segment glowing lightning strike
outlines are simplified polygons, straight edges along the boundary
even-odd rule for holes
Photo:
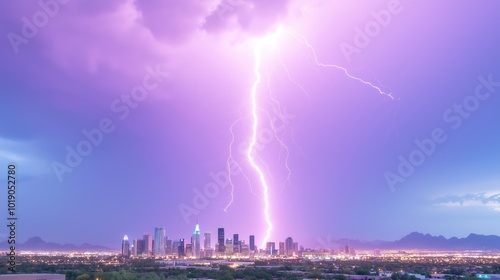
[[[355,80],[364,84],[376,90],[379,94],[384,95],[392,99],[394,99],[391,93],[387,93],[385,92],[379,87],[371,83],[353,75],[349,73],[349,71],[345,68],[338,65],[332,64],[326,64],[319,62],[317,57],[316,52],[312,45],[307,41],[305,37],[299,34],[295,33],[289,33],[293,36],[300,42],[307,46],[311,51],[313,55],[314,61],[316,65],[328,68],[334,68],[342,71],[345,75],[351,79]]]
[[[268,186],[264,174],[262,170],[257,164],[254,159],[255,147],[257,140],[257,130],[259,122],[257,112],[257,88],[261,81],[261,78],[259,70],[261,62],[261,47],[260,43],[256,46],[255,52],[256,62],[254,70],[256,77],[252,87],[251,96],[251,115],[253,123],[251,141],[247,151],[247,157],[253,169],[258,173],[261,184],[263,189],[264,203],[264,213],[267,226],[266,234],[263,240],[262,248],[265,248],[265,245],[270,236],[271,231],[273,226],[270,219],[269,210],[269,203]]]
[[[258,130],[259,123],[257,102],[258,87],[261,82],[261,76],[260,72],[261,64],[261,52],[262,46],[265,42],[269,43],[270,38],[274,44],[276,34],[272,35],[261,39],[257,44],[255,48],[255,59],[256,59],[254,71],[256,77],[251,90],[251,111],[248,116],[238,119],[232,124],[230,129],[231,137],[231,141],[229,147],[229,156],[227,160],[227,166],[229,181],[231,187],[230,200],[224,209],[226,213],[234,201],[234,192],[235,186],[232,180],[231,167],[231,163],[235,163],[233,156],[233,146],[235,138],[234,132],[234,128],[237,123],[247,118],[251,119],[252,125],[252,133],[248,147],[245,153],[252,169],[254,169],[259,176],[259,180],[262,186],[263,192],[264,214],[267,226],[266,234],[263,240],[262,249],[270,237],[273,226],[271,220],[269,212],[269,190],[263,168],[258,165],[257,161],[262,162],[271,179],[271,175],[268,167],[257,154]],[[275,129],[273,121],[268,111],[264,110],[268,117],[271,125],[271,129],[275,137],[283,148],[283,146],[288,154],[288,147],[282,142]],[[278,116],[283,120],[284,118],[278,101],[274,99],[271,94],[270,98],[275,104]],[[242,168],[238,166],[239,171],[241,171],[250,186],[251,192],[257,196],[253,191],[251,183],[249,179],[244,173]],[[286,166],[289,172],[287,179],[291,176],[287,161]],[[269,83],[268,90],[270,91]]]
[[[229,147],[229,156],[226,163],[227,165],[228,178],[229,184],[231,187],[230,196],[230,200],[223,210],[227,213],[230,206],[231,206],[234,201],[234,192],[235,186],[232,179],[233,175],[232,174],[232,164],[236,164],[237,168],[241,173],[248,183],[249,184],[251,193],[257,196],[257,195],[253,190],[252,185],[249,178],[246,175],[243,169],[238,165],[237,164],[233,157],[233,147],[235,139],[234,128],[235,125],[239,122],[249,117],[245,117],[237,120],[232,124],[230,128],[231,140]]]
[[[275,45],[278,33],[280,33],[281,27],[279,27],[275,33],[260,40],[255,47],[255,66],[254,70],[255,78],[251,91],[251,106],[249,115],[239,119],[233,123],[230,130],[231,136],[231,142],[229,148],[229,157],[227,161],[227,165],[229,177],[229,182],[231,186],[231,199],[223,211],[227,211],[234,201],[234,186],[231,173],[231,164],[236,163],[233,157],[233,151],[232,147],[235,141],[234,128],[237,123],[245,119],[250,119],[252,124],[252,131],[246,155],[248,161],[251,167],[258,175],[263,192],[264,214],[267,227],[265,236],[262,242],[263,249],[270,237],[273,226],[270,216],[269,186],[265,174],[263,170],[266,169],[269,175],[267,179],[273,181],[268,167],[263,160],[257,153],[258,143],[258,129],[259,123],[258,110],[262,110],[266,114],[270,121],[271,129],[281,148],[285,150],[285,163],[288,175],[283,185],[283,189],[289,180],[291,174],[288,162],[289,150],[277,133],[271,116],[267,110],[258,107],[258,88],[261,83],[261,75],[260,71],[262,56],[262,48],[265,42],[271,40],[272,45]],[[286,32],[299,42],[309,48],[312,54],[313,59],[317,66],[328,68],[333,68],[341,71],[349,78],[370,87],[382,95],[394,99],[391,93],[386,93],[379,87],[371,83],[353,75],[344,67],[334,64],[327,64],[319,62],[314,47],[307,41],[305,37],[299,34],[291,32]],[[274,109],[276,114],[283,119],[283,115],[279,102],[273,98],[270,83],[269,72],[267,78],[268,79],[267,88],[269,92],[270,103]],[[277,59],[284,70],[288,79],[304,93],[308,97],[308,93],[303,86],[292,78],[292,76],[278,54]],[[242,168],[238,166],[250,186],[251,192],[256,195],[253,191],[251,181],[244,173]],[[259,166],[258,162],[265,165],[263,167]]]

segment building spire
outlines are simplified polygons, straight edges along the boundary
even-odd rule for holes
[[[200,234],[200,232],[199,223],[197,219],[197,224],[196,224],[194,233],[192,234]]]

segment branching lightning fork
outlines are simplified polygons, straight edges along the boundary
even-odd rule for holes
[[[271,235],[273,224],[271,219],[270,208],[269,181],[272,176],[266,177],[263,169],[268,169],[264,162],[257,153],[257,141],[260,122],[258,111],[261,110],[266,114],[270,121],[274,137],[286,154],[285,165],[288,172],[287,178],[283,185],[283,189],[290,178],[291,172],[288,164],[289,150],[276,131],[273,120],[270,113],[259,106],[260,99],[258,97],[259,87],[262,81],[261,69],[263,48],[268,45],[269,39],[275,47],[277,36],[281,33],[282,29],[280,26],[275,33],[267,36],[258,41],[255,50],[255,62],[254,71],[255,79],[252,86],[250,94],[250,113],[247,117],[237,120],[231,127],[231,132],[232,138],[229,149],[228,167],[231,190],[231,200],[224,209],[226,212],[234,200],[234,185],[231,178],[230,165],[234,160],[232,153],[232,148],[235,137],[233,129],[235,124],[240,121],[247,118],[251,120],[251,125],[250,142],[246,151],[246,158],[250,166],[258,176],[258,180],[262,188],[263,204],[263,210],[266,226],[266,233],[262,242],[261,248],[264,248]],[[393,100],[393,96],[370,82],[353,75],[345,68],[341,66],[333,64],[326,64],[319,61],[314,47],[308,42],[304,36],[293,32],[286,32],[299,42],[307,47],[311,51],[313,60],[317,66],[328,68],[333,68],[342,71],[348,78],[370,87],[378,93],[387,97]],[[270,84],[270,75],[267,73],[268,82],[267,87],[269,94],[270,103],[278,117],[283,118],[280,104],[272,95]],[[288,79],[304,93],[308,96],[308,93],[303,86],[294,79],[279,55],[278,54],[277,59],[285,72]],[[251,188],[251,182],[245,174],[245,176]]]

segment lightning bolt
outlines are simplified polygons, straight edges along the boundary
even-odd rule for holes
[[[247,158],[249,162],[252,167],[257,173],[261,184],[263,189],[264,205],[264,213],[265,219],[267,226],[266,234],[263,240],[262,247],[260,248],[264,248],[266,243],[270,236],[273,225],[272,224],[269,213],[269,191],[268,184],[266,180],[265,176],[260,166],[256,162],[254,158],[255,152],[255,146],[257,142],[257,135],[259,120],[257,112],[257,92],[258,86],[261,82],[260,66],[261,62],[261,48],[262,46],[260,42],[256,47],[255,52],[255,59],[256,59],[254,71],[256,77],[252,87],[251,94],[251,115],[253,124],[252,127],[252,133],[251,137],[250,144],[247,151]]]
[[[333,68],[342,71],[349,78],[353,80],[357,81],[370,87],[375,90],[380,94],[388,97],[393,100],[394,99],[391,93],[386,93],[379,87],[371,83],[353,75],[344,67],[334,64],[327,64],[323,63],[318,60],[316,52],[314,48],[308,41],[305,37],[297,33],[291,32],[287,32],[290,34],[296,39],[310,49],[313,55],[313,59],[317,66],[328,68]]]
[[[239,170],[248,183],[250,188],[251,193],[257,196],[257,195],[253,190],[250,180],[241,167],[237,163],[233,156],[233,147],[235,139],[234,128],[236,124],[248,118],[248,116],[244,117],[237,120],[232,124],[230,128],[231,140],[229,147],[229,155],[226,164],[227,164],[228,178],[229,183],[231,187],[230,196],[230,200],[223,210],[227,213],[230,206],[231,206],[234,201],[234,192],[235,186],[232,177],[233,177],[232,172],[231,164],[233,164],[237,165],[238,170]]]
[[[270,214],[269,186],[268,179],[272,179],[270,170],[263,160],[257,153],[258,129],[260,122],[258,114],[259,109],[257,96],[258,92],[258,88],[262,81],[262,76],[260,72],[262,57],[262,48],[268,39],[275,39],[275,34],[260,40],[257,44],[254,51],[255,59],[254,73],[256,78],[252,86],[250,98],[251,107],[249,115],[235,121],[230,128],[231,139],[229,147],[229,156],[227,160],[227,168],[229,176],[229,183],[231,187],[230,196],[230,200],[224,209],[226,213],[234,201],[234,194],[235,184],[233,183],[231,171],[231,163],[236,163],[233,154],[233,147],[235,140],[235,136],[234,129],[236,124],[246,119],[250,119],[252,124],[252,132],[250,138],[250,142],[246,151],[245,155],[251,167],[257,174],[262,187],[263,199],[261,199],[264,205],[264,215],[267,227],[265,236],[262,243],[263,248],[270,237],[273,226],[271,221]],[[260,109],[267,115],[273,135],[286,154],[285,165],[288,171],[287,179],[284,184],[288,181],[291,173],[288,164],[289,151],[287,147],[279,136],[273,119],[268,111]],[[284,122],[285,118],[279,102],[273,97],[270,82],[271,78],[267,72],[267,87],[270,101],[267,102],[272,105],[275,115]],[[242,168],[238,167],[246,179],[250,187],[251,192],[255,195],[250,180],[244,173]],[[264,170],[267,171],[268,177],[267,179]],[[303,89],[298,83],[294,83],[299,87]],[[263,165],[262,168],[259,163]]]
[[[276,32],[258,41],[254,50],[255,62],[254,71],[255,79],[252,86],[250,94],[250,114],[235,121],[230,128],[231,140],[229,147],[229,156],[227,161],[227,165],[229,176],[229,182],[231,186],[231,192],[230,201],[224,209],[226,212],[234,201],[234,193],[235,185],[233,184],[231,172],[231,163],[236,163],[233,155],[233,151],[232,147],[235,141],[234,127],[237,123],[246,119],[250,119],[251,123],[251,129],[250,142],[245,154],[250,166],[257,175],[262,188],[264,209],[263,210],[266,226],[266,233],[262,242],[263,249],[270,238],[273,227],[270,212],[269,186],[268,179],[272,179],[269,168],[259,156],[257,152],[257,142],[258,130],[260,122],[258,111],[262,110],[268,117],[273,135],[281,147],[280,156],[283,150],[285,153],[285,166],[288,173],[281,191],[282,193],[286,183],[290,180],[291,172],[288,164],[289,154],[289,150],[283,140],[283,135],[280,137],[277,132],[273,119],[268,111],[259,107],[258,90],[259,86],[262,82],[261,68],[262,60],[262,50],[265,42],[271,39],[274,46],[278,35],[283,30],[280,26]],[[290,35],[297,41],[307,47],[311,52],[313,61],[318,67],[331,68],[342,71],[348,78],[363,84],[371,88],[375,91],[393,100],[393,96],[372,83],[352,74],[344,67],[334,64],[327,64],[319,61],[314,47],[309,43],[305,37],[297,33],[287,31],[286,33]],[[267,71],[267,80],[268,102],[272,107],[275,114],[285,123],[284,116],[280,104],[273,96],[270,84],[271,77]],[[295,80],[278,53],[276,57],[280,65],[289,81],[296,86],[309,98],[309,95],[305,88]],[[245,174],[240,166],[238,166],[250,186],[251,192],[256,195],[253,191],[251,181]],[[268,176],[267,179],[264,170],[267,170]],[[292,139],[295,144],[295,140],[292,133]]]

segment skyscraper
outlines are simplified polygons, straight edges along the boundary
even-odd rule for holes
[[[155,256],[164,256],[165,254],[165,229],[163,228],[155,228],[154,241],[154,247],[153,252]]]
[[[281,255],[285,255],[285,242],[279,242],[279,247],[278,254]]]
[[[134,239],[133,242],[133,246],[132,255],[135,256],[141,256],[143,252],[143,240],[141,239]]]
[[[130,255],[130,246],[129,242],[128,237],[129,236],[125,235],[122,242],[122,256],[127,257],[131,256]]]
[[[204,233],[204,250],[207,251],[211,249],[211,233],[212,232],[208,231]]]
[[[233,253],[238,253],[240,252],[239,239],[239,235],[237,234],[233,234]]]
[[[285,243],[285,254],[288,256],[292,256],[293,254],[293,239],[291,237],[287,237],[289,238],[286,238]]]
[[[276,251],[275,242],[267,242],[266,245],[266,254],[271,255],[275,255],[276,253]]]
[[[232,239],[228,238],[225,243],[226,244],[225,247],[226,250],[225,253],[228,254],[228,255],[233,253],[233,243]]]
[[[136,240],[134,239],[131,244],[132,244],[130,248],[130,256],[137,256],[137,253]]]
[[[179,241],[178,252],[178,256],[180,257],[184,257],[185,255],[185,242],[184,238],[181,238]]]
[[[249,240],[249,247],[250,245],[249,249],[252,251],[255,251],[255,239],[254,235],[250,235]]]
[[[153,251],[153,242],[152,238],[150,234],[144,234],[143,239],[143,254],[144,256],[149,255],[151,255]]]
[[[185,249],[185,256],[188,257],[192,257],[193,255],[193,248],[192,244],[186,244]]]
[[[192,253],[195,258],[200,258],[201,254],[200,234],[199,224],[196,224],[195,228],[195,232],[194,230],[191,240],[192,248]]]
[[[166,237],[165,246],[165,254],[167,255],[171,255],[172,253],[172,240],[171,240],[167,238]]]
[[[225,243],[224,228],[218,228],[218,247],[219,245],[218,252],[220,253],[224,253],[225,251]]]
[[[180,240],[173,240],[172,243],[172,253],[170,254],[175,255],[179,255]]]
[[[242,255],[243,256],[249,256],[249,245],[243,243],[245,242],[241,241],[240,242],[240,252]]]

